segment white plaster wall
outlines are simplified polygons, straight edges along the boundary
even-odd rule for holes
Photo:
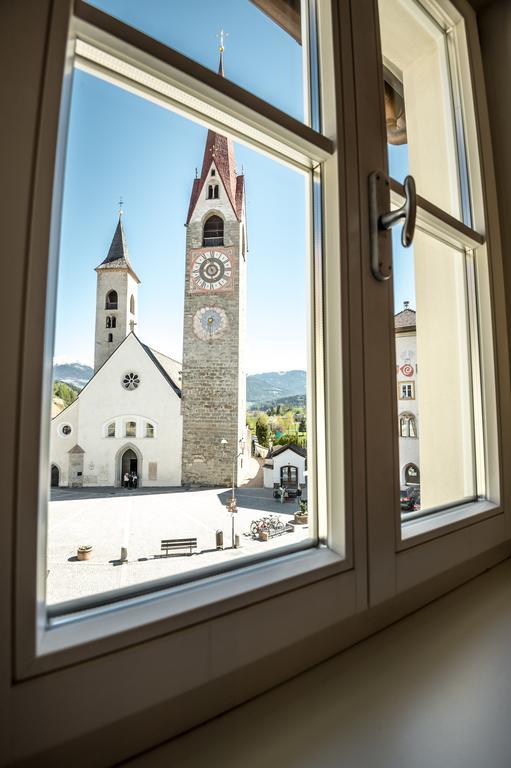
[[[52,419],[50,431],[50,464],[56,464],[59,469],[59,486],[67,486],[69,481],[69,451],[75,444],[79,444],[78,435],[79,411],[79,399],[75,401],[62,412]],[[65,436],[60,434],[60,428],[65,424],[69,424],[72,429],[71,435]]]
[[[118,483],[119,478],[117,472],[119,451],[132,446],[141,453],[142,473],[139,466],[139,483],[144,486],[180,486],[181,479],[182,418],[180,412],[180,400],[133,335],[130,335],[82,392],[79,398],[78,421],[69,448],[77,441],[85,451],[84,462],[84,486],[112,486]],[[127,391],[120,385],[124,374],[131,371],[136,372],[142,381],[137,390]],[[124,425],[127,420],[137,421],[137,437],[124,437]],[[145,437],[144,425],[147,420],[156,426],[154,439]],[[106,438],[106,425],[116,420],[116,438]],[[157,462],[157,480],[148,480],[149,462]],[[52,440],[58,447],[58,441],[52,436]],[[53,421],[63,419],[63,414]]]
[[[443,34],[414,3],[404,3],[399,0],[379,0],[381,36],[384,61],[391,70],[402,78],[404,89],[408,142],[409,173],[415,177],[418,193],[455,216],[460,216],[460,207],[453,112]]]

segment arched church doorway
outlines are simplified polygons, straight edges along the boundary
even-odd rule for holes
[[[51,487],[58,487],[59,485],[59,476],[60,474],[59,469],[56,465],[52,464],[51,467]]]
[[[122,447],[116,455],[116,485],[123,487],[124,483],[123,478],[126,473],[131,474],[135,473],[137,476],[137,487],[140,487],[142,476],[142,456],[136,447],[132,443]]]

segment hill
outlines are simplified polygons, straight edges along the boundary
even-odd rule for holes
[[[290,370],[292,371],[271,372],[247,375],[247,407],[251,409],[278,404],[305,405],[306,379],[306,372],[302,370]],[[92,377],[93,369],[89,366],[78,362],[59,364],[54,366],[54,381],[61,381],[80,391]]]
[[[70,385],[80,391],[92,377],[93,373],[93,368],[78,362],[54,365],[53,372],[54,381],[60,381]]]
[[[295,402],[297,396],[305,397],[306,389],[306,372],[302,370],[292,370],[290,371],[261,373],[247,376],[247,408],[252,409],[268,405],[278,404],[280,400],[284,404],[284,398],[287,404],[297,405],[302,403]]]

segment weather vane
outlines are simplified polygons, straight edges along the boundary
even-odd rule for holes
[[[222,54],[224,50],[224,46],[225,38],[230,35],[222,29],[221,29],[219,33],[215,37],[219,38],[220,44],[219,49]]]
[[[122,208],[123,204],[122,195],[119,200],[119,216],[122,216],[123,213]]]

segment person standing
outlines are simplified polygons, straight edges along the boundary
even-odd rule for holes
[[[137,488],[138,482],[138,477],[136,472],[134,472],[132,477],[133,481],[133,487],[136,488]]]
[[[129,477],[128,472],[125,472],[123,478],[123,482],[124,488],[128,488],[129,482]]]

